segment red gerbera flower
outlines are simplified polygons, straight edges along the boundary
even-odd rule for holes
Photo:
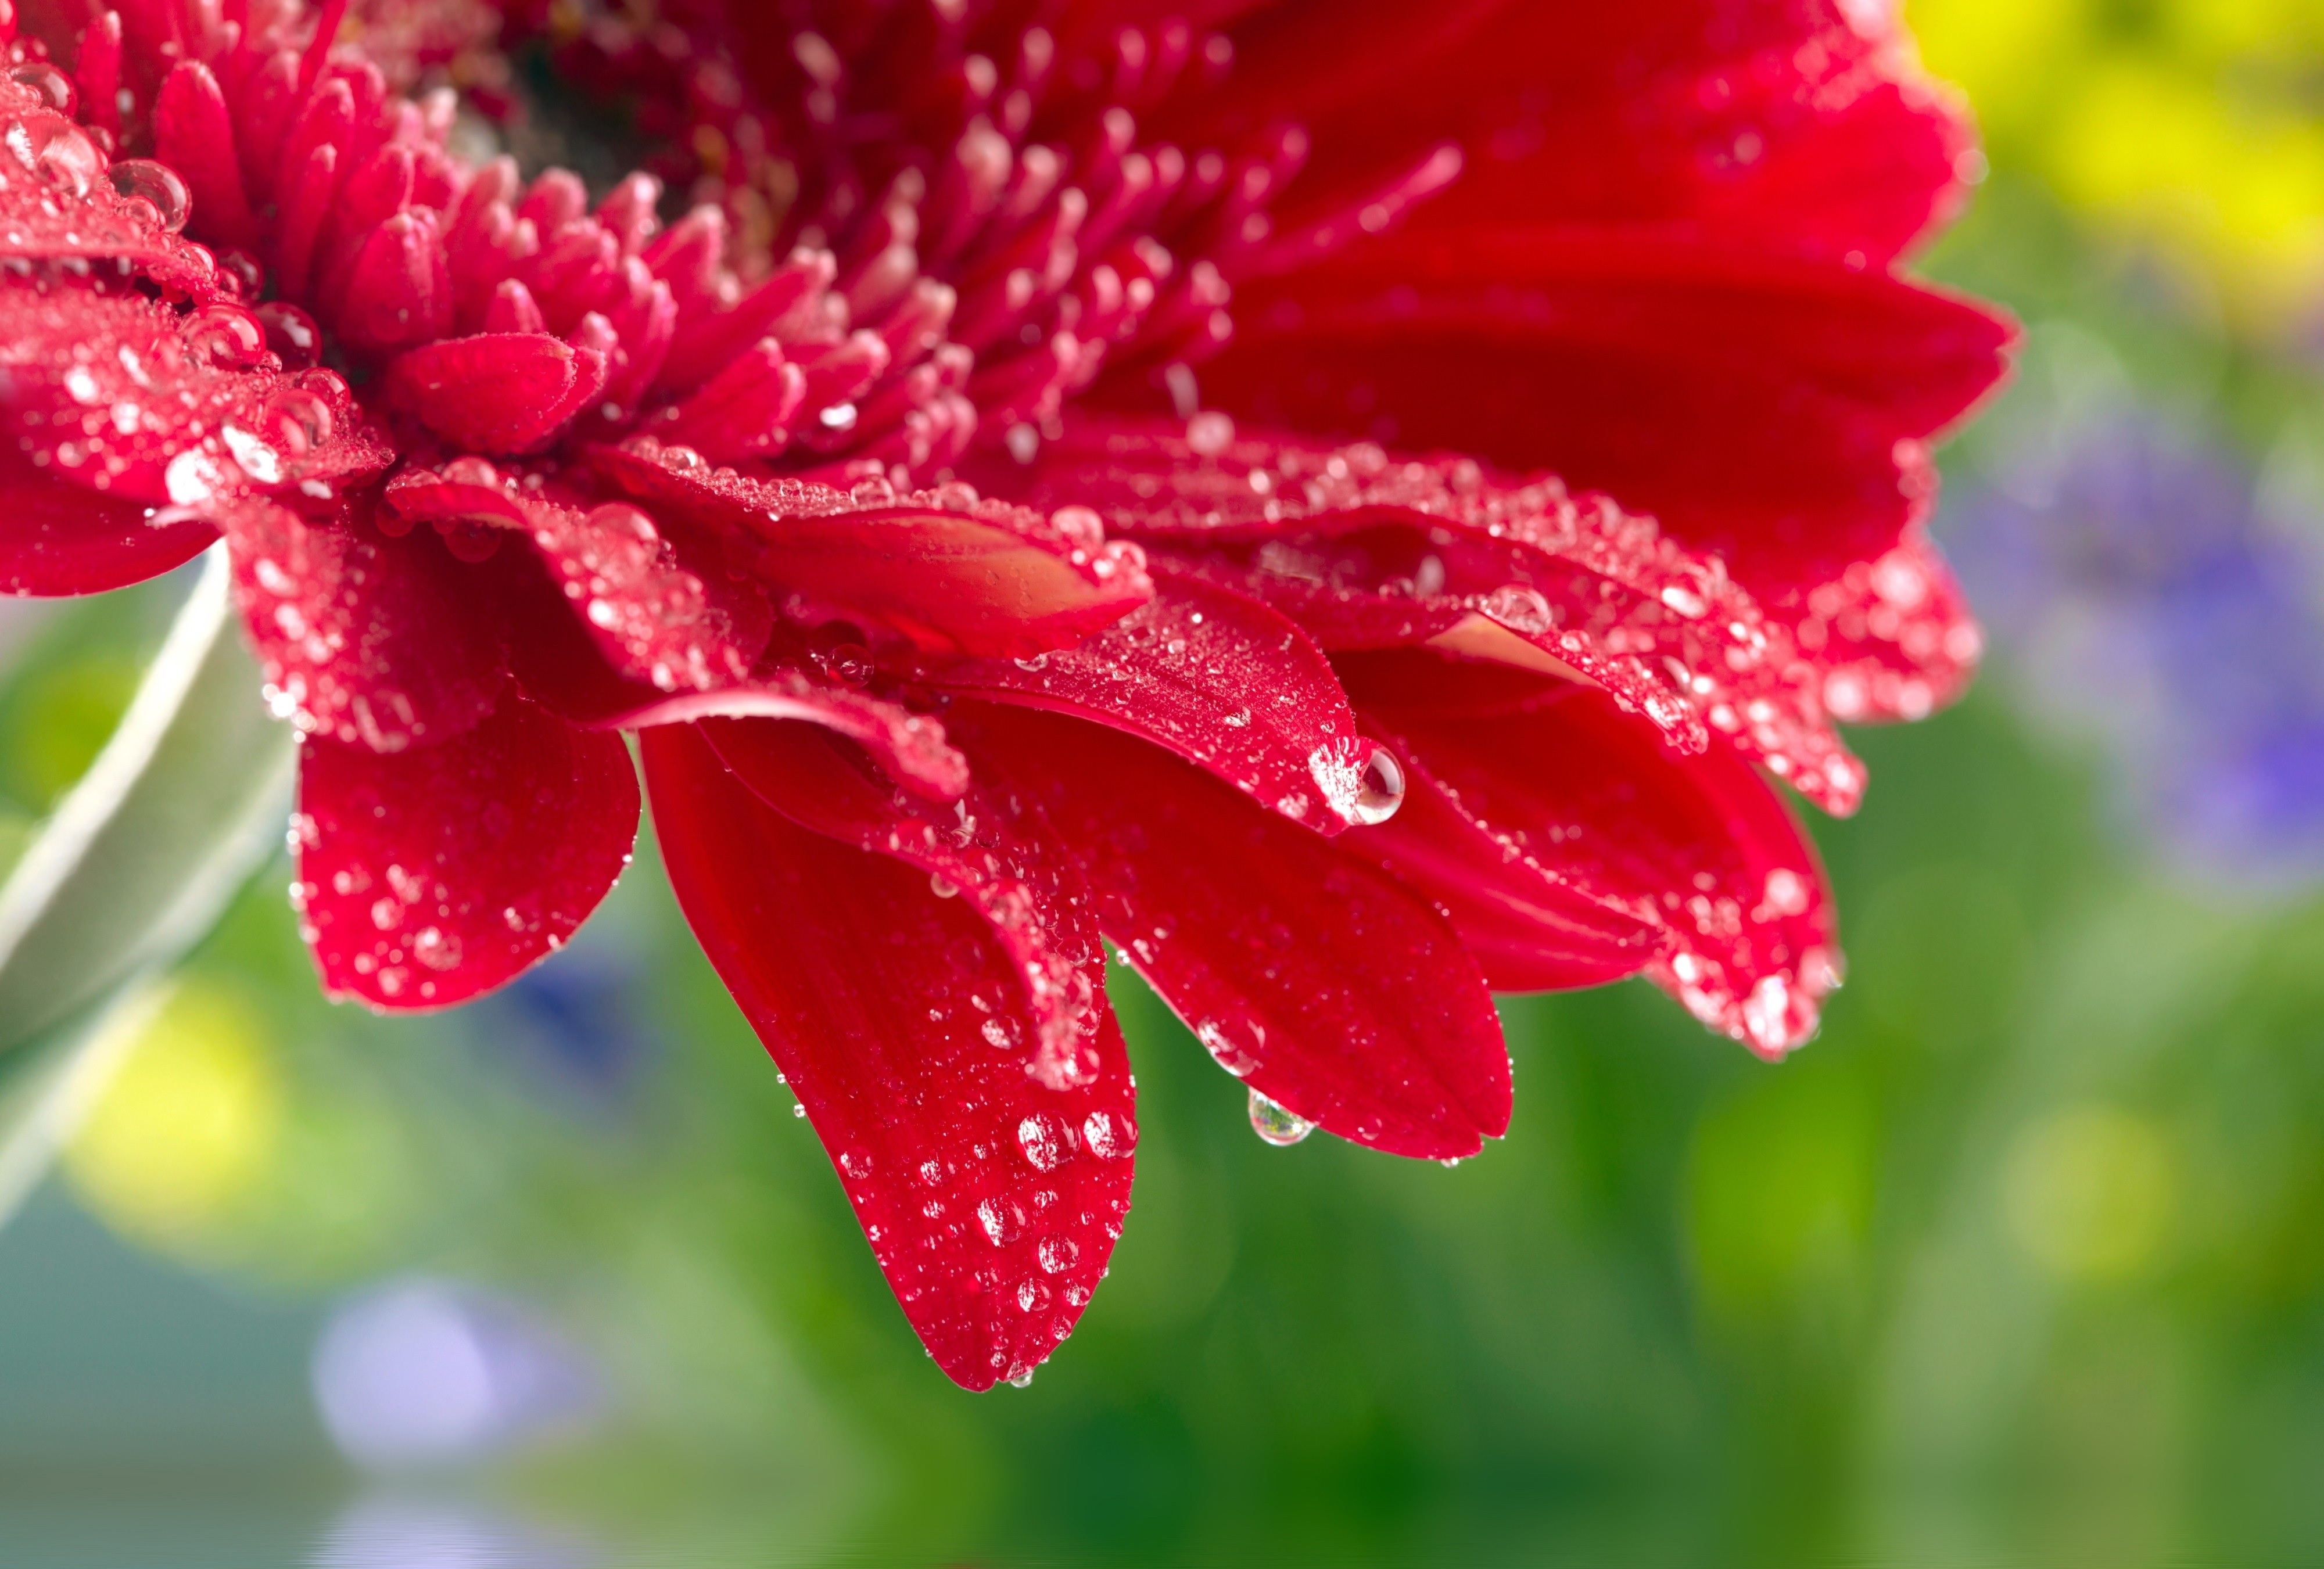
[[[1283,1137],[1309,1122],[1395,1154],[1458,1158],[1506,1128],[1510,1079],[1487,989],[1577,986],[1646,970],[1704,1020],[1774,1057],[1807,1037],[1839,966],[1829,898],[1812,853],[1766,773],[1842,812],[1865,783],[1831,720],[1919,716],[1957,691],[1978,638],[1921,527],[1934,487],[1925,444],[1995,383],[2009,329],[1981,309],[1900,279],[1898,258],[1958,201],[1970,140],[1878,0],[1652,0],[1622,8],[1398,0],[816,0],[518,11],[507,31],[654,162],[600,189],[558,168],[526,180],[437,78],[456,76],[497,112],[515,91],[487,9],[333,0],[0,0],[13,72],[0,89],[0,577],[11,593],[88,593],[152,576],[225,537],[272,704],[304,732],[296,899],[327,989],[388,1010],[449,1006],[503,983],[564,940],[627,863],[641,803],[622,731],[634,731],[679,901],[825,1140],[905,1311],[946,1372],[971,1388],[1028,1374],[1078,1319],[1120,1229],[1137,1134],[1127,1058],[1102,996],[1102,936],[1158,988]],[[537,103],[530,136],[584,116]]]

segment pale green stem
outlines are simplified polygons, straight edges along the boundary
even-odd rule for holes
[[[209,930],[236,891],[282,836],[297,753],[290,727],[270,719],[260,698],[261,676],[239,636],[224,546],[216,547],[122,722],[102,752],[24,851],[0,890],[0,1222],[5,1222],[69,1138],[136,1032],[131,1026],[158,1005],[160,976]]]

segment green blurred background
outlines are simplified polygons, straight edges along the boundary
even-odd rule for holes
[[[1116,984],[1144,1096],[1135,1214],[1084,1327],[1028,1390],[962,1395],[918,1351],[808,1129],[679,924],[649,854],[574,948],[503,998],[441,1020],[389,1023],[319,1001],[272,868],[197,956],[56,1175],[0,1239],[0,1558],[12,1564],[2263,1564],[2324,1559],[2324,6],[2319,0],[1912,0],[1927,61],[1969,91],[1987,127],[1990,177],[1928,270],[2016,309],[2032,330],[2019,383],[1950,450],[1941,535],[1988,615],[1995,650],[1974,697],[1926,725],[1859,734],[1876,784],[1858,819],[1815,825],[1840,891],[1851,974],[1818,1042],[1781,1068],[1760,1065],[1641,985],[1506,1004],[1518,1096],[1509,1139],[1458,1169],[1395,1162],[1321,1137],[1284,1150],[1251,1136],[1240,1091],[1131,979]],[[0,860],[102,743],[180,590],[164,585],[84,605],[0,606]]]

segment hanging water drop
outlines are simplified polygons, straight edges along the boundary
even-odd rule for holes
[[[1384,747],[1374,747],[1360,771],[1358,788],[1351,806],[1351,815],[1359,825],[1374,826],[1390,820],[1400,808],[1406,789],[1406,773],[1396,756]]]
[[[1303,1142],[1314,1131],[1315,1125],[1253,1088],[1249,1094],[1249,1114],[1252,1128],[1264,1141],[1277,1147],[1287,1147]]]

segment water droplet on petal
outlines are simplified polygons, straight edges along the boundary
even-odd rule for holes
[[[1079,1246],[1072,1238],[1060,1233],[1043,1238],[1038,1245],[1037,1253],[1042,1269],[1048,1274],[1061,1273],[1071,1267],[1078,1259]]]
[[[126,200],[143,202],[152,212],[152,221],[170,233],[182,232],[191,213],[191,196],[182,179],[168,166],[150,159],[127,159],[112,163],[107,174],[115,190]]]
[[[1249,1115],[1253,1129],[1266,1143],[1279,1147],[1288,1147],[1303,1141],[1313,1132],[1315,1125],[1254,1089],[1249,1094]]]
[[[1556,617],[1547,599],[1536,590],[1518,585],[1508,585],[1496,590],[1487,597],[1482,606],[1485,615],[1515,632],[1531,634],[1544,633],[1554,629]]]
[[[1023,1367],[1009,1375],[1006,1380],[1012,1388],[1021,1389],[1028,1388],[1034,1380],[1035,1371],[1032,1368]]]
[[[300,308],[287,301],[274,300],[257,306],[254,313],[265,330],[267,346],[289,370],[309,369],[319,363],[322,352],[322,333],[313,318]],[[122,165],[115,165],[116,173]]]
[[[1059,1129],[1053,1119],[1043,1113],[1037,1113],[1021,1120],[1017,1131],[1018,1141],[1028,1161],[1038,1170],[1045,1172],[1053,1170],[1066,1159],[1067,1150]]]
[[[1374,747],[1360,771],[1358,789],[1351,806],[1351,815],[1359,825],[1372,826],[1390,820],[1400,808],[1407,788],[1405,771],[1395,755],[1384,747]]]
[[[457,936],[430,926],[417,932],[412,941],[412,956],[424,966],[440,972],[448,972],[458,967],[463,955],[462,944]]]
[[[1092,1154],[1102,1159],[1119,1158],[1130,1155],[1135,1148],[1138,1135],[1134,1123],[1103,1110],[1092,1112],[1084,1121],[1082,1131],[1084,1145]]]
[[[1186,435],[1188,445],[1197,456],[1214,457],[1226,452],[1234,439],[1235,425],[1231,417],[1222,412],[1210,411],[1195,414],[1187,421]]]
[[[42,61],[32,61],[14,66],[9,72],[10,78],[18,85],[31,88],[42,96],[45,107],[69,118],[75,115],[78,105],[78,92],[73,83],[64,71],[53,64]]]
[[[217,304],[201,309],[187,324],[182,332],[187,348],[198,363],[221,369],[244,370],[258,367],[269,355],[265,328],[254,316],[235,305]]]

